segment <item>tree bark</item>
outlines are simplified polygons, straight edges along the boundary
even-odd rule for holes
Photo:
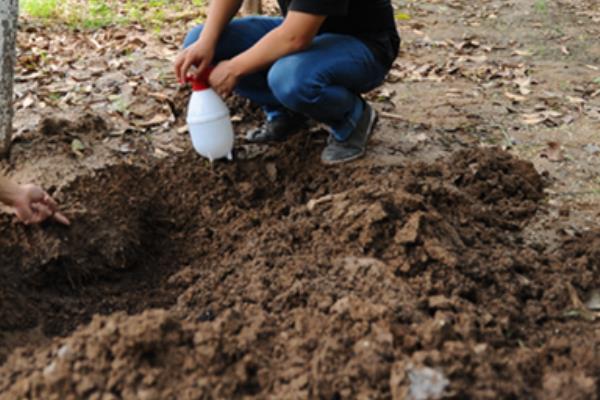
[[[18,8],[18,0],[0,0],[0,105],[0,156],[4,156],[7,152],[10,145],[11,139],[13,111],[13,85],[15,58],[15,50],[17,26]]]
[[[245,15],[249,15],[258,14],[262,13],[261,0],[244,0],[244,2],[242,12]]]

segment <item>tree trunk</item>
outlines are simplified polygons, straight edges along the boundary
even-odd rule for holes
[[[18,0],[0,0],[0,156],[4,156],[8,150],[11,140],[13,109],[13,83],[15,59],[15,48],[17,27],[18,5]]]
[[[262,10],[261,4],[261,0],[244,0],[244,2],[242,12],[245,16],[246,15],[260,14]]]

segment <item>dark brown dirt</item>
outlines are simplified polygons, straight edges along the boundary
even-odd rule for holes
[[[15,226],[5,219],[0,225],[2,276],[2,334],[13,337],[40,325],[45,336],[68,335],[45,343],[39,340],[11,353],[0,369],[0,398],[89,399],[310,398],[417,398],[415,376],[427,366],[442,373],[447,381],[443,396],[455,398],[596,398],[598,384],[595,330],[571,301],[599,286],[594,246],[598,234],[571,240],[553,254],[524,243],[521,232],[542,205],[544,182],[531,165],[496,149],[463,151],[431,164],[420,163],[401,166],[356,166],[328,169],[319,166],[313,139],[298,136],[289,144],[268,148],[259,157],[209,166],[191,153],[147,168],[119,165],[76,180],[56,193],[75,222],[71,228]]]

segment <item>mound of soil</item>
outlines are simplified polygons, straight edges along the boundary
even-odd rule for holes
[[[210,167],[189,153],[146,170],[121,165],[78,180],[60,191],[61,200],[77,213],[72,229],[14,227],[4,220],[0,225],[0,260],[7,265],[0,282],[3,320],[15,321],[0,330],[17,334],[41,323],[47,335],[67,335],[35,348],[34,343],[12,352],[0,370],[0,398],[90,399],[305,398],[341,399],[352,398],[595,398],[599,365],[594,356],[598,344],[593,324],[567,313],[573,298],[599,286],[591,240],[572,241],[552,255],[526,245],[520,232],[541,205],[544,183],[532,166],[496,149],[463,151],[437,163],[396,166],[353,165],[328,170],[318,165],[317,152],[306,152],[299,137],[289,144],[269,149],[261,157]],[[97,306],[108,299],[110,309]]]

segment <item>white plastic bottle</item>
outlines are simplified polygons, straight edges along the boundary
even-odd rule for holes
[[[232,161],[232,151],[234,143],[234,135],[228,108],[220,97],[208,84],[208,77],[211,71],[207,69],[198,80],[194,79],[190,80],[193,90],[189,102],[186,122],[187,122],[193,146],[196,152],[212,161],[225,157]]]

